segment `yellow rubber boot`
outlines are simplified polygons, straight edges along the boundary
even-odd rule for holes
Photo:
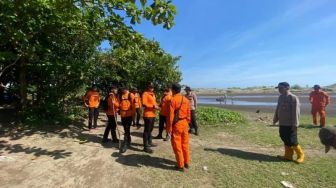
[[[293,161],[291,160],[293,160],[293,156],[294,152],[292,148],[288,146],[284,145],[285,149],[285,153],[284,156],[276,156],[279,158],[283,160]]]
[[[296,145],[298,146],[294,146],[293,148],[295,152],[297,155],[297,160],[295,162],[299,164],[303,163],[304,161],[304,154],[302,149],[300,145]]]

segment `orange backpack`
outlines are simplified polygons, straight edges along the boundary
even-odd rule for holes
[[[121,94],[120,101],[120,110],[124,111],[128,111],[131,110],[132,105],[131,100],[131,93],[129,93],[128,96],[128,98],[123,98],[123,97]]]

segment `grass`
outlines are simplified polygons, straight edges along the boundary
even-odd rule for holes
[[[310,149],[309,155],[306,152],[306,160],[304,164],[299,165],[292,162],[285,162],[278,159],[274,156],[283,152],[282,143],[278,135],[278,127],[271,127],[267,121],[256,121],[260,115],[249,113],[242,113],[246,121],[239,124],[225,124],[213,126],[209,125],[201,125],[201,136],[192,138],[191,142],[196,142],[200,145],[192,148],[192,170],[185,173],[178,173],[170,171],[161,176],[158,170],[153,177],[153,185],[157,185],[168,186],[172,184],[188,187],[282,187],[281,181],[288,181],[297,187],[335,187],[336,177],[335,154],[330,154],[326,155],[317,135],[319,129],[310,126],[310,116],[303,116],[301,120],[303,125],[299,128],[299,140],[304,149]],[[328,123],[335,125],[336,119],[331,117]],[[267,116],[269,121],[272,114],[262,114],[262,116]],[[202,166],[207,166],[209,170],[207,171],[202,170]],[[167,157],[163,152],[160,157]],[[265,147],[266,150],[260,149]]]
[[[256,121],[257,116],[250,113],[244,113],[245,116],[249,117],[249,121],[247,123],[243,123],[237,126],[222,126],[221,131],[229,132],[233,134],[239,136],[245,140],[263,146],[273,147],[283,145],[279,137],[278,127],[271,126],[271,121],[273,114],[264,114],[258,116],[267,117],[268,121],[264,122]],[[318,136],[319,128],[316,126],[312,125],[311,121],[311,117],[307,115],[301,116],[301,123],[298,130],[298,135],[299,143],[306,148],[321,149],[322,147],[319,140]],[[336,126],[336,118],[328,118],[328,126]]]
[[[306,160],[304,164],[298,165],[292,162],[285,162],[278,159],[274,156],[283,152],[282,143],[278,135],[278,128],[269,126],[271,122],[272,114],[241,113],[218,109],[203,108],[202,110],[211,113],[210,117],[236,117],[231,119],[230,122],[222,122],[216,120],[200,125],[200,136],[191,135],[191,169],[183,173],[178,172],[165,168],[157,164],[168,162],[175,165],[174,156],[171,148],[170,143],[156,140],[159,146],[153,150],[155,150],[154,154],[149,155],[142,152],[130,151],[134,153],[125,153],[123,162],[128,163],[131,157],[138,166],[124,165],[120,169],[123,174],[127,174],[124,179],[139,187],[236,187],[282,187],[281,181],[289,181],[297,187],[335,187],[336,177],[336,169],[335,162],[336,158],[335,151],[332,151],[328,154],[324,154],[324,150],[318,139],[317,134],[319,129],[311,127],[310,116],[302,116],[301,121],[302,126],[299,129],[299,141],[305,150],[310,150],[306,154]],[[328,118],[329,125],[336,125],[336,118]],[[208,167],[207,171],[203,170],[204,165]],[[92,136],[96,139],[96,134]],[[98,177],[97,181],[101,181]]]
[[[241,113],[228,110],[220,108],[200,106],[197,110],[197,115],[198,123],[202,125],[223,125],[243,123],[245,122],[245,120]]]

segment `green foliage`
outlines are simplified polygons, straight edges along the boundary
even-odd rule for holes
[[[102,86],[112,82],[119,83],[129,87],[133,87],[136,86],[141,91],[145,90],[146,85],[149,81],[153,81],[157,91],[159,91],[175,82],[179,82],[181,79],[181,74],[178,68],[177,63],[180,57],[175,57],[165,52],[160,48],[159,43],[139,37],[138,42],[131,48],[121,48],[113,49],[109,52],[99,53],[97,57],[98,61],[98,66],[93,63],[90,72],[92,73],[89,77],[90,80],[95,80],[95,82]]]
[[[215,107],[204,107],[202,106],[197,109],[197,120],[200,124],[204,125],[229,124],[234,124],[241,123],[245,122],[245,120],[241,113],[228,110]]]
[[[174,81],[179,81],[181,77],[176,65],[178,58],[174,57],[163,50],[157,42],[145,39],[142,35],[133,30],[132,25],[141,23],[141,19],[151,20],[154,25],[162,24],[164,28],[169,29],[174,25],[174,17],[176,13],[176,8],[170,1],[162,0],[147,1],[143,0],[113,0],[91,1],[77,0],[73,1],[25,0],[20,1],[4,0],[0,2],[0,82],[4,84],[10,83],[12,88],[21,99],[21,106],[25,106],[24,110],[28,113],[32,110],[41,113],[46,117],[50,117],[55,113],[66,111],[68,107],[72,108],[79,91],[85,86],[90,85],[94,82],[108,84],[114,81],[123,81],[129,84],[141,85],[150,80],[158,82],[165,81],[164,84]],[[102,40],[108,40],[113,48],[110,52],[100,52],[97,48]]]

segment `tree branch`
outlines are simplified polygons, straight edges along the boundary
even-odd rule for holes
[[[3,69],[1,70],[0,74],[0,78],[1,78],[3,74],[4,74],[6,70],[15,65],[21,57],[21,55],[19,55],[15,61],[7,66]]]

